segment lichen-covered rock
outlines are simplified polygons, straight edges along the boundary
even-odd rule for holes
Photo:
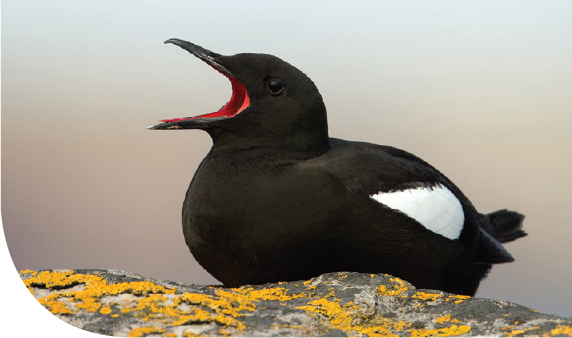
[[[60,319],[87,331],[114,336],[242,336],[473,336],[477,335],[500,336],[572,336],[572,319],[542,314],[522,306],[501,301],[473,298],[430,290],[418,290],[405,281],[383,274],[373,275],[357,273],[331,273],[306,281],[250,286],[232,289],[215,286],[204,286],[147,278],[120,270],[64,270],[20,271],[21,278],[42,305]]]

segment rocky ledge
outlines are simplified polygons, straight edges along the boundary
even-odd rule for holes
[[[229,289],[217,286],[205,286],[154,279],[119,270],[79,269],[75,270],[61,270],[21,271],[20,275],[31,292],[50,312],[65,322],[85,330],[106,335],[135,337],[144,336],[336,336],[572,336],[572,319],[543,314],[519,305],[501,301],[475,298],[430,290],[419,290],[403,280],[382,274],[375,275],[356,273],[329,273],[310,280]]]

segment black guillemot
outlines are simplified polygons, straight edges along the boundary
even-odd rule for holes
[[[191,117],[164,120],[148,129],[202,129],[212,137],[213,146],[198,168],[186,194],[182,214],[184,238],[194,257],[209,272],[227,287],[306,279],[328,272],[347,271],[369,273],[387,273],[406,280],[418,288],[436,289],[459,294],[474,295],[482,279],[487,275],[493,264],[509,262],[514,260],[501,244],[527,235],[521,228],[524,215],[511,211],[501,210],[488,214],[480,214],[460,190],[442,173],[416,156],[393,147],[329,138],[326,109],[319,91],[311,80],[297,68],[272,55],[248,53],[224,56],[179,39],[170,39],[165,42],[179,46],[205,62],[229,79],[232,85],[232,98],[217,112]]]

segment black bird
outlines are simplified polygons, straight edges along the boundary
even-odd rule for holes
[[[350,271],[369,273],[387,273],[407,280],[418,288],[436,289],[459,294],[473,295],[493,264],[509,262],[514,260],[501,244],[527,235],[521,229],[524,215],[503,209],[487,215],[479,214],[464,194],[442,173],[418,157],[393,147],[329,138],[326,109],[319,91],[311,80],[297,68],[272,55],[248,53],[224,56],[179,39],[171,39],[164,42],[177,45],[205,62],[228,78],[232,85],[232,98],[219,111],[198,116],[166,120],[148,129],[201,129],[210,134],[213,146],[197,170],[186,194],[182,214],[183,229],[186,242],[197,261],[225,286],[234,287],[241,285],[307,279],[327,272]]]

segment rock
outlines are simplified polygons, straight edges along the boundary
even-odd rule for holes
[[[329,273],[310,280],[229,289],[218,286],[205,286],[148,278],[121,270],[79,269],[74,271],[62,270],[21,271],[20,275],[31,292],[49,311],[62,320],[82,329],[100,334],[131,337],[140,336],[345,336],[519,336],[525,335],[572,336],[572,319],[543,314],[519,305],[501,301],[475,298],[430,290],[418,290],[405,281],[383,274],[374,275],[358,273]]]

